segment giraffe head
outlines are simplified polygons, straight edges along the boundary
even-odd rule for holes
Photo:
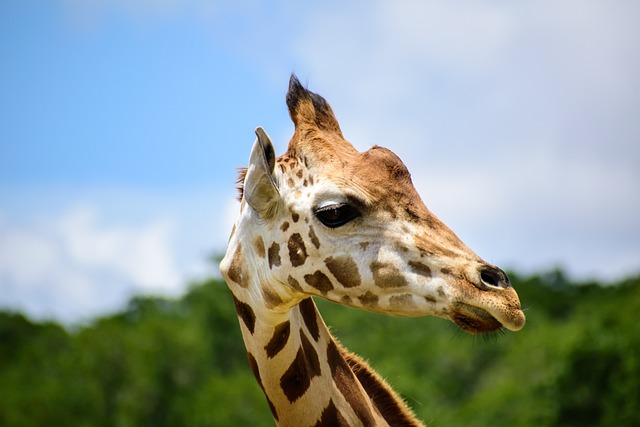
[[[482,260],[427,208],[413,186],[409,172],[401,160],[388,149],[376,146],[364,152],[357,151],[344,137],[331,108],[322,97],[307,90],[292,75],[286,101],[296,129],[285,154],[276,158],[271,141],[262,128],[256,128],[257,139],[251,153],[249,166],[241,177],[241,211],[220,269],[230,285],[250,299],[274,313],[285,312],[310,295],[318,295],[338,303],[393,315],[408,316],[434,315],[449,319],[468,332],[485,332],[504,328],[517,331],[526,323],[518,297],[504,271]]]

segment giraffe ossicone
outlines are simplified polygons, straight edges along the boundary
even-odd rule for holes
[[[449,319],[467,332],[480,333],[501,329],[520,330],[526,321],[517,295],[503,271],[483,261],[425,206],[413,185],[405,164],[390,150],[376,146],[362,153],[345,140],[332,110],[325,99],[303,87],[292,74],[286,101],[295,130],[286,153],[277,158],[271,141],[263,128],[257,128],[249,164],[239,177],[241,208],[220,269],[233,294],[250,365],[267,399],[277,425],[285,426],[421,425],[406,404],[366,363],[343,348],[327,329],[310,296],[318,296],[346,305],[396,316],[437,316]]]

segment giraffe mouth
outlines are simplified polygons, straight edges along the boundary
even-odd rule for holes
[[[503,325],[497,319],[484,309],[466,304],[462,303],[458,303],[453,311],[451,315],[451,320],[462,329],[471,333],[481,333],[490,332],[502,329]]]

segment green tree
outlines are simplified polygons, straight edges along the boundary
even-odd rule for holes
[[[320,310],[335,335],[351,350],[366,357],[430,426],[573,426],[638,425],[640,385],[640,339],[636,317],[640,310],[640,276],[608,284],[572,282],[561,270],[526,276],[510,275],[528,315],[527,326],[520,332],[494,335],[486,338],[462,334],[451,322],[434,318],[410,319],[385,316],[317,300]],[[52,322],[36,323],[19,314],[0,312],[0,426],[12,427],[52,425],[95,426],[273,426],[268,406],[248,366],[232,298],[225,284],[217,278],[192,284],[182,298],[134,297],[123,311],[96,319],[90,324],[68,330]]]

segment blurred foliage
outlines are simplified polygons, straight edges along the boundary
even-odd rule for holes
[[[347,348],[366,357],[409,403],[421,419],[433,426],[640,426],[640,330],[636,317],[640,312],[640,276],[609,284],[571,282],[560,270],[529,276],[510,275],[527,313],[528,321],[523,331],[485,337],[462,334],[449,322],[434,318],[405,319],[389,317],[317,301],[327,323]],[[230,294],[223,281],[212,279],[192,285],[184,297],[177,300],[136,296],[122,312],[95,320],[89,325],[69,330],[53,322],[37,323],[17,313],[0,312],[0,426],[273,426],[269,409],[249,369]]]

